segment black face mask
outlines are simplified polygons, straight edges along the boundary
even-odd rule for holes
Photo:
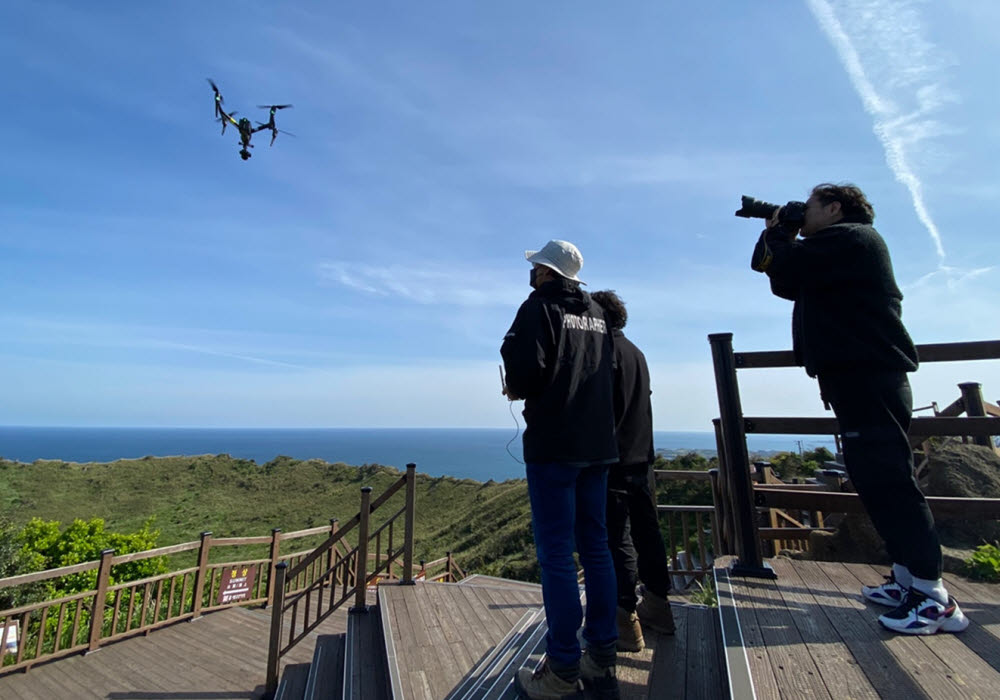
[[[538,285],[537,284],[537,277],[538,269],[534,267],[530,270],[529,284],[532,288],[537,289]]]

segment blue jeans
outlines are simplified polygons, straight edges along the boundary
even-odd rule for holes
[[[576,567],[573,557],[574,545],[584,569],[587,606],[583,635],[588,645],[597,648],[613,647],[617,637],[616,617],[617,585],[607,540],[606,511],[608,466],[577,467],[558,463],[526,463],[526,470],[534,536],[541,573],[544,606],[548,625],[547,652],[550,661],[555,667],[570,668],[579,665],[581,650],[577,634],[584,616],[580,600]]]

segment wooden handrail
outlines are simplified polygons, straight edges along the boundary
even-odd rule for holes
[[[710,481],[710,476],[708,471],[689,470],[654,470],[654,475],[657,480],[670,481]]]
[[[909,434],[911,437],[983,435],[999,434],[1000,422],[996,417],[930,417],[925,416],[912,418]],[[841,431],[836,417],[768,417],[744,416],[744,430],[748,433],[768,434],[833,435]]]
[[[370,503],[370,512],[374,512],[376,510],[390,498],[406,485],[406,476],[405,474],[393,484],[380,496]]]
[[[286,579],[293,579],[321,556],[325,553],[325,551],[344,538],[347,533],[360,523],[360,515],[355,515],[347,524],[331,535],[300,562],[286,573]]]
[[[0,579],[0,589],[13,586],[36,582],[83,572],[98,568],[100,564],[100,559],[64,567],[14,576]]]
[[[197,549],[201,543],[197,541],[165,546],[155,549],[121,555],[116,556],[112,558],[112,565],[117,565],[146,559],[161,556],[165,556],[192,550]]]
[[[825,492],[784,489],[764,489],[754,487],[755,505],[759,507],[849,513],[866,511],[856,493]],[[935,518],[1000,519],[1000,499],[945,497],[927,496],[926,500]]]
[[[218,546],[240,546],[260,544],[270,544],[272,539],[271,536],[252,536],[248,537],[213,538],[213,547]],[[326,528],[322,528],[321,531],[326,531]]]
[[[950,343],[923,344],[916,347],[920,363],[1000,359],[1000,340],[987,340]],[[736,367],[739,369],[793,367],[798,366],[792,350],[764,351],[734,353]]]

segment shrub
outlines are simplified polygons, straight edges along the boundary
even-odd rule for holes
[[[966,562],[967,571],[970,577],[991,582],[1000,582],[1000,547],[997,542],[993,544],[984,544],[978,547],[972,555]]]

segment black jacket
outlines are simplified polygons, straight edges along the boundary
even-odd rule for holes
[[[769,276],[773,294],[795,301],[793,312],[793,345],[797,362],[805,367],[810,376],[843,371],[916,371],[918,364],[917,351],[901,320],[902,295],[895,280],[888,250],[884,241],[871,225],[856,223],[836,223],[805,239],[793,240],[778,227],[763,232],[754,256],[754,261],[765,260],[763,271]]]
[[[619,463],[624,466],[651,464],[655,458],[653,438],[650,378],[647,364],[643,353],[619,330],[613,330],[616,369],[615,374],[614,404]]]
[[[532,293],[519,309],[501,347],[508,389],[525,401],[524,416],[526,424],[523,440],[525,462],[562,463],[582,465],[609,464],[617,461],[613,401],[613,342],[600,307],[575,282],[561,279],[547,282]]]

